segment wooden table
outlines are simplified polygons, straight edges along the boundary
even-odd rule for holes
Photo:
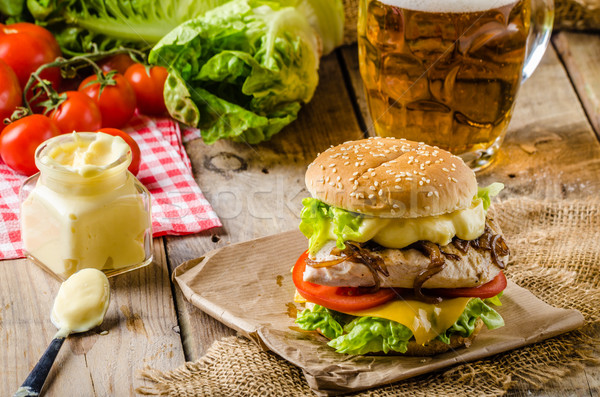
[[[233,332],[184,300],[178,288],[170,282],[170,272],[182,262],[221,246],[298,227],[301,198],[308,195],[304,185],[305,166],[321,151],[333,144],[362,137],[370,124],[358,70],[356,47],[345,47],[324,58],[321,65],[319,87],[312,102],[301,111],[299,119],[269,142],[255,146],[222,142],[209,147],[199,139],[186,145],[193,164],[195,178],[224,224],[222,228],[191,236],[158,238],[155,242],[155,263],[147,268],[111,279],[112,299],[104,324],[99,329],[81,336],[70,337],[63,348],[46,385],[47,396],[86,396],[135,395],[135,389],[143,384],[136,373],[146,365],[161,370],[175,369],[187,360],[196,360],[206,352],[212,342]],[[508,135],[496,164],[478,176],[480,183],[503,182],[507,187],[502,197],[523,196],[538,198],[582,198],[600,193],[600,62],[600,36],[557,32],[538,70],[522,88]],[[35,364],[56,331],[48,317],[59,283],[25,259],[0,262],[0,396],[11,396]],[[517,383],[507,394],[537,396],[596,395],[600,394],[600,367],[581,370],[542,390],[529,390],[527,384]],[[109,332],[100,336],[100,330]]]

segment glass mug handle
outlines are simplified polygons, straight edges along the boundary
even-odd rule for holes
[[[554,15],[554,0],[531,0],[531,30],[528,38],[527,47],[527,55],[524,64],[522,75],[523,82],[529,78],[537,67],[541,60],[549,43],[550,38],[553,25]]]

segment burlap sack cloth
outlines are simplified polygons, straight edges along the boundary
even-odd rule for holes
[[[454,367],[444,371],[421,376],[357,394],[361,396],[435,396],[460,395],[499,396],[517,382],[524,382],[535,389],[564,376],[576,368],[600,363],[598,340],[600,333],[600,219],[600,200],[584,201],[545,202],[526,199],[512,199],[495,204],[493,210],[502,227],[513,253],[507,273],[508,278],[531,291],[541,299],[554,306],[579,310],[587,320],[584,328],[537,344],[475,362]],[[272,353],[262,351],[250,341],[240,337],[228,337],[214,343],[204,358],[169,372],[161,372],[146,368],[140,373],[143,378],[152,382],[152,386],[137,389],[140,394],[183,396],[308,396],[313,395],[300,370]]]

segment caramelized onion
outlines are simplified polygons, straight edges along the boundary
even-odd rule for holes
[[[433,297],[424,295],[422,289],[423,284],[430,278],[444,269],[446,261],[440,250],[438,245],[428,241],[419,241],[412,246],[420,251],[429,258],[430,262],[428,267],[420,272],[415,279],[413,286],[414,293],[418,299],[428,303],[439,303],[442,299],[439,297]]]
[[[305,263],[309,266],[313,267],[314,268],[318,268],[329,267],[334,266],[345,261],[353,259],[353,257],[347,257],[345,256],[340,258],[326,261],[315,261],[308,258],[305,259]]]
[[[493,262],[499,268],[504,269],[505,265],[502,260],[501,257],[508,255],[510,251],[502,235],[494,234],[492,230],[486,222],[484,233],[476,239],[467,241],[454,237],[453,242],[454,246],[460,251],[465,254],[468,252],[469,247],[473,246],[474,248],[489,251]]]
[[[380,288],[381,280],[378,273],[380,273],[387,277],[389,273],[382,258],[379,256],[373,255],[371,251],[367,248],[365,248],[358,243],[350,242],[346,242],[347,247],[355,256],[358,261],[366,266],[372,274],[375,284],[372,288],[369,289],[369,293],[376,293]]]

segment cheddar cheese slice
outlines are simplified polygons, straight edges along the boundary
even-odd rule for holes
[[[363,317],[368,316],[382,318],[395,321],[409,328],[412,332],[417,343],[421,345],[425,344],[452,326],[463,312],[467,304],[472,298],[454,298],[452,299],[446,299],[437,304],[430,304],[414,300],[394,300],[373,308],[365,310],[352,312],[348,311],[343,312],[347,314]]]

